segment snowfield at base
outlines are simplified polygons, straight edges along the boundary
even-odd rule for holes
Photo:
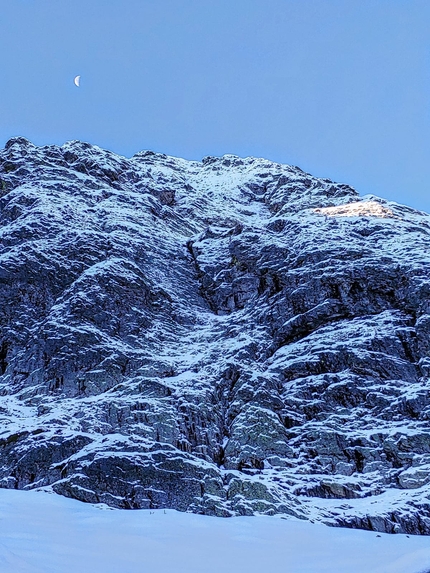
[[[103,505],[91,505],[45,492],[0,489],[0,573],[172,573],[231,573],[277,572],[291,573],[422,573],[430,571],[430,542],[426,536],[391,535],[352,529],[334,528],[298,520],[267,517],[218,518],[178,512],[173,510],[115,510]]]

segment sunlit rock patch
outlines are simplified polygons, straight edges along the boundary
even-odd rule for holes
[[[387,218],[388,217],[395,217],[395,216],[392,210],[375,201],[359,201],[346,204],[347,205],[341,205],[329,207],[315,208],[314,212],[328,216],[336,217],[356,217],[367,216]]]

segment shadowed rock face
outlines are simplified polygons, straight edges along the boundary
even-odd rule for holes
[[[430,534],[430,216],[374,197],[361,198],[351,187],[314,177],[296,168],[261,159],[227,156],[194,162],[143,151],[129,160],[81,142],[39,148],[22,138],[15,138],[0,153],[0,486],[11,488],[51,487],[58,493],[89,502],[103,502],[119,508],[169,507],[214,515],[285,513],[330,524],[388,531]]]

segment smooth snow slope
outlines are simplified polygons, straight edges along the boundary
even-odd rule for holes
[[[421,536],[392,535],[356,530],[329,527],[298,520],[267,517],[240,517],[227,519],[177,512],[173,510],[139,510],[133,511],[115,510],[103,505],[95,506],[43,492],[27,492],[0,489],[0,573],[169,573],[270,572],[295,573],[416,573],[430,571],[430,544],[428,538]]]

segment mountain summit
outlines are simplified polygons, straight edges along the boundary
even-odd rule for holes
[[[24,138],[13,138],[0,153],[0,486],[7,488],[47,488],[76,499],[123,508],[169,508],[214,515],[287,514],[328,524],[393,532],[430,534],[430,215],[373,196],[361,197],[350,186],[311,176],[297,167],[230,155],[188,161],[145,150],[128,159],[76,140],[59,146],[36,147]]]

